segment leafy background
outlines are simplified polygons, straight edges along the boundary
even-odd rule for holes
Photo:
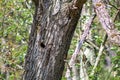
[[[34,5],[31,0],[26,0],[28,1],[22,0],[0,0],[0,80],[21,80],[22,76],[23,72],[24,74],[24,68],[23,70],[24,65],[24,61],[25,55],[27,51],[27,46],[30,30],[31,25],[33,20],[34,8],[35,8]],[[109,49],[114,52],[116,56],[113,56],[115,57],[110,56],[111,62],[113,65],[112,70],[111,72],[105,69],[105,57],[108,56],[109,56],[106,49],[104,51],[99,64],[96,70],[96,75],[90,77],[91,80],[113,80],[120,80],[120,50],[118,46],[114,45],[108,41],[107,42],[107,47],[109,44]],[[100,47],[100,45],[103,41],[104,36],[103,33],[105,34],[105,32],[102,28],[100,24],[98,19],[96,18],[93,23],[92,26],[90,33],[91,39],[94,44],[98,47]],[[86,15],[82,15],[77,27],[77,28],[74,34],[68,54],[68,60],[70,59],[75,49],[77,43],[84,29],[81,26],[81,24],[84,24],[88,19],[90,15],[84,14]],[[114,17],[117,11],[114,7],[108,7],[111,18],[114,19]],[[120,29],[120,14],[115,22],[116,28]],[[90,47],[92,45],[89,45],[87,42],[85,42],[82,48],[83,51],[86,47]],[[111,3],[117,7],[119,7],[118,2],[117,4],[115,0],[110,0]],[[97,57],[98,53],[99,50],[95,49],[93,49],[92,47],[92,49]],[[90,74],[91,70],[92,70],[93,66],[89,66],[88,69],[88,74]],[[76,63],[76,67],[80,67],[79,61],[79,57],[78,56],[78,60]],[[92,3],[86,3],[86,8],[90,7],[90,4]],[[63,80],[67,80],[65,78],[65,72],[64,70],[63,79]],[[114,71],[116,74],[113,76]],[[109,76],[109,79],[108,78]]]
[[[34,10],[34,6],[32,2],[33,1],[26,2],[28,1],[22,0],[0,0],[0,80],[20,80],[23,72],[23,68],[24,58],[26,53],[28,40],[29,36],[30,28],[32,23]]]

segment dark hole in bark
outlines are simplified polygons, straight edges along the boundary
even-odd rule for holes
[[[40,46],[43,48],[45,48],[45,44],[44,43],[40,43]]]

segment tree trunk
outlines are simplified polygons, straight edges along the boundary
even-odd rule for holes
[[[86,0],[74,0],[68,3],[69,0],[34,0],[36,8],[32,27],[28,45],[28,49],[27,54],[25,58],[25,67],[24,80],[59,80],[61,79],[64,68],[64,64],[65,64],[64,60],[66,59],[68,50],[71,42],[72,37],[78,21],[82,7]]]

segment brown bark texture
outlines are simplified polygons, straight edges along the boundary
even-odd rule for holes
[[[35,3],[36,8],[34,18],[30,36],[28,45],[28,49],[27,54],[25,58],[25,70],[23,79],[26,80],[61,80],[62,75],[64,68],[64,64],[65,64],[64,60],[66,59],[68,50],[70,45],[73,34],[77,24],[78,20],[80,16],[81,11],[83,4],[87,1],[85,0],[74,0],[70,2],[68,1],[70,0],[33,0]]]

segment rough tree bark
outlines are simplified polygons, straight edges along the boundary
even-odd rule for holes
[[[24,80],[60,80],[62,76],[63,71],[65,62],[64,61],[66,58],[67,54],[74,31],[76,27],[77,22],[80,16],[81,11],[83,4],[87,1],[85,0],[74,0],[70,2],[69,1],[71,0],[34,0],[36,8],[32,27],[28,45],[28,49],[27,54],[25,58],[25,67]]]

